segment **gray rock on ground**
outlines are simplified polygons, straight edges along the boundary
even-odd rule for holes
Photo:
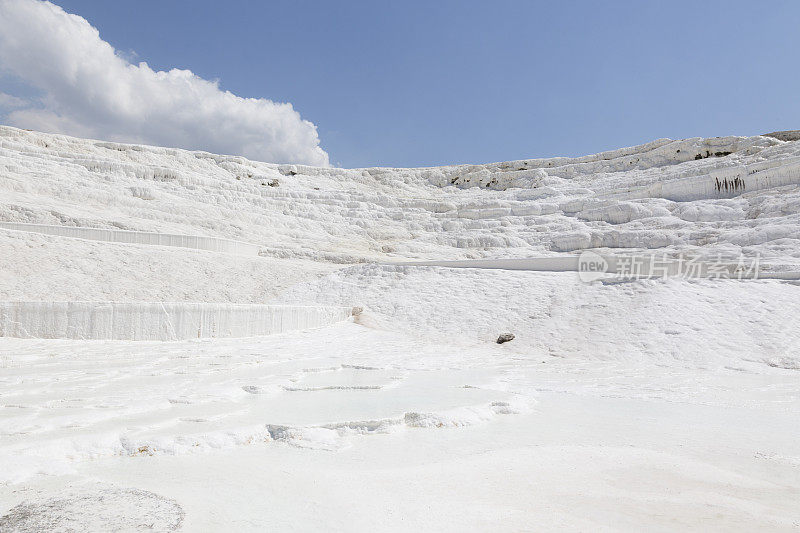
[[[506,342],[508,342],[514,339],[515,335],[512,333],[504,333],[499,336],[497,340],[497,344],[502,344]]]

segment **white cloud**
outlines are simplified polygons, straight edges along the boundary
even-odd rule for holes
[[[0,92],[0,109],[13,109],[17,108],[26,107],[30,104],[25,100],[3,92]]]
[[[310,122],[302,119],[289,103],[276,103],[265,99],[243,98],[220,89],[217,83],[200,78],[188,70],[153,71],[146,63],[131,64],[108,43],[101,39],[98,31],[82,17],[66,13],[61,7],[39,0],[0,0],[0,67],[42,91],[44,95],[23,105],[18,98],[3,94],[6,109],[14,108],[6,116],[6,123],[20,127],[79,136],[205,150],[218,153],[239,154],[262,161],[302,163],[328,166],[328,154],[320,147],[316,127]]]

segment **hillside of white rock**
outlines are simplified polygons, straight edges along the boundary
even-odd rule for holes
[[[417,169],[341,169],[259,163],[235,156],[79,139],[0,126],[0,313],[0,438],[0,530],[34,530],[45,525],[103,531],[112,522],[134,530],[284,529],[373,530],[792,530],[800,526],[800,380],[800,137],[796,133],[657,141],[594,155]],[[172,341],[92,340],[80,333],[66,339],[32,338],[8,312],[21,302],[29,309],[75,309],[88,322],[98,305],[123,309],[114,320],[148,320],[130,309],[154,309],[144,330],[188,332]],[[570,268],[541,268],[542,260],[570,261],[586,250],[602,255],[759,264],[757,280],[681,276],[586,281]],[[293,331],[245,338],[217,338],[217,330],[176,323],[200,304],[247,314],[245,304],[346,311],[323,323],[293,316]],[[69,332],[71,323],[25,316],[44,332]],[[526,259],[527,270],[464,267],[502,266],[505,259]],[[494,343],[506,331],[516,335],[511,343]],[[480,263],[435,265],[455,260],[486,260]]]

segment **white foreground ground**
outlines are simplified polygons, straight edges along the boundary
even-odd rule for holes
[[[537,272],[387,265],[400,261],[551,256],[587,249],[624,253],[758,258],[770,272],[796,271],[800,255],[800,144],[763,137],[663,141],[595,156],[436,169],[326,169],[267,165],[227,156],[106,143],[0,128],[0,221],[207,236],[256,244],[262,255],[246,256],[181,247],[109,242],[0,229],[0,300],[221,302],[356,305],[366,309],[357,319],[324,328],[255,338],[154,342],[0,338],[0,531],[225,530],[459,531],[600,530],[792,531],[800,527],[800,285],[792,280],[657,279],[583,283],[575,272]],[[718,191],[707,183],[742,175],[748,187]],[[506,330],[517,338],[501,346],[493,341]]]

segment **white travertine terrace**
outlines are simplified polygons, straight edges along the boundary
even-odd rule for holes
[[[0,302],[0,336],[51,339],[59,338],[70,339],[171,341],[204,338],[234,338],[260,336],[331,325],[350,317],[352,309],[344,307],[241,304],[146,302],[30,302]]]

